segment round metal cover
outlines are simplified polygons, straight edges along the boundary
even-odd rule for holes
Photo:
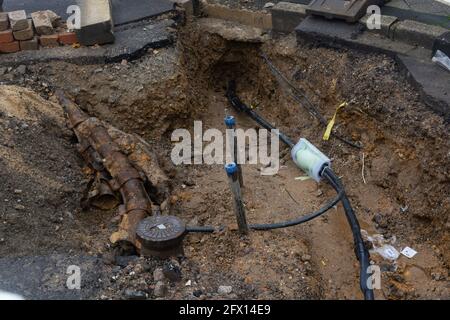
[[[186,229],[184,222],[173,216],[152,216],[144,219],[138,224],[136,231],[137,236],[144,246],[149,248],[162,249],[176,245],[180,243],[185,235]]]

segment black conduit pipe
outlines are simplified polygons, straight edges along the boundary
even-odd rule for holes
[[[369,279],[368,269],[370,265],[370,255],[364,244],[360,230],[360,226],[356,216],[348,198],[345,192],[342,184],[337,176],[330,168],[326,167],[322,174],[328,181],[333,188],[338,192],[343,192],[342,202],[348,223],[349,223],[353,236],[355,248],[355,253],[360,263],[360,287],[366,300],[374,300],[374,295],[373,290],[368,287],[368,277]]]
[[[261,51],[260,54],[262,58],[263,58],[278,81],[279,77],[283,81],[289,86],[292,91],[290,91],[292,98],[302,106],[321,123],[322,126],[327,127],[328,123],[317,108],[312,104],[308,97],[292,84],[287,78],[280,70],[276,68],[272,61],[269,59],[265,53]],[[330,134],[334,136],[338,139],[350,146],[361,149],[363,147],[358,143],[353,142],[343,137],[333,130]]]

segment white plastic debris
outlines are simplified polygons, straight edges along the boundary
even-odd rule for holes
[[[24,300],[22,296],[16,294],[3,291],[0,291],[0,300]]]
[[[450,71],[450,59],[445,53],[438,49],[432,59],[433,62],[443,67],[449,71]]]
[[[363,239],[372,243],[373,247],[371,251],[377,253],[387,260],[394,261],[399,258],[400,254],[396,248],[392,246],[396,242],[396,238],[397,237],[393,236],[389,239],[385,239],[383,235],[379,234],[375,234],[370,236],[367,231],[362,229],[361,232]]]
[[[405,247],[401,252],[401,254],[409,258],[413,258],[418,252],[413,249],[409,247]]]
[[[393,261],[397,260],[400,254],[393,246],[386,244],[381,247],[374,249],[374,251],[381,255],[384,259],[390,260]]]

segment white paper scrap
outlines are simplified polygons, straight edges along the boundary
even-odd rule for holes
[[[413,258],[418,252],[413,249],[409,247],[406,247],[401,251],[401,255],[402,254],[407,257],[409,258]]]

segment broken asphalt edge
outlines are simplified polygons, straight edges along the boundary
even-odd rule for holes
[[[45,48],[38,51],[24,51],[0,56],[0,66],[15,66],[23,64],[38,63],[44,63],[54,61],[64,61],[76,64],[91,64],[112,63],[119,62],[124,59],[133,60],[140,58],[149,49],[155,49],[169,46],[174,43],[174,38],[170,31],[166,30],[170,27],[174,27],[176,21],[169,19],[165,20],[155,21],[144,24],[141,23],[136,26],[115,31],[116,43],[98,47],[84,47],[76,49],[69,46],[54,48]]]

